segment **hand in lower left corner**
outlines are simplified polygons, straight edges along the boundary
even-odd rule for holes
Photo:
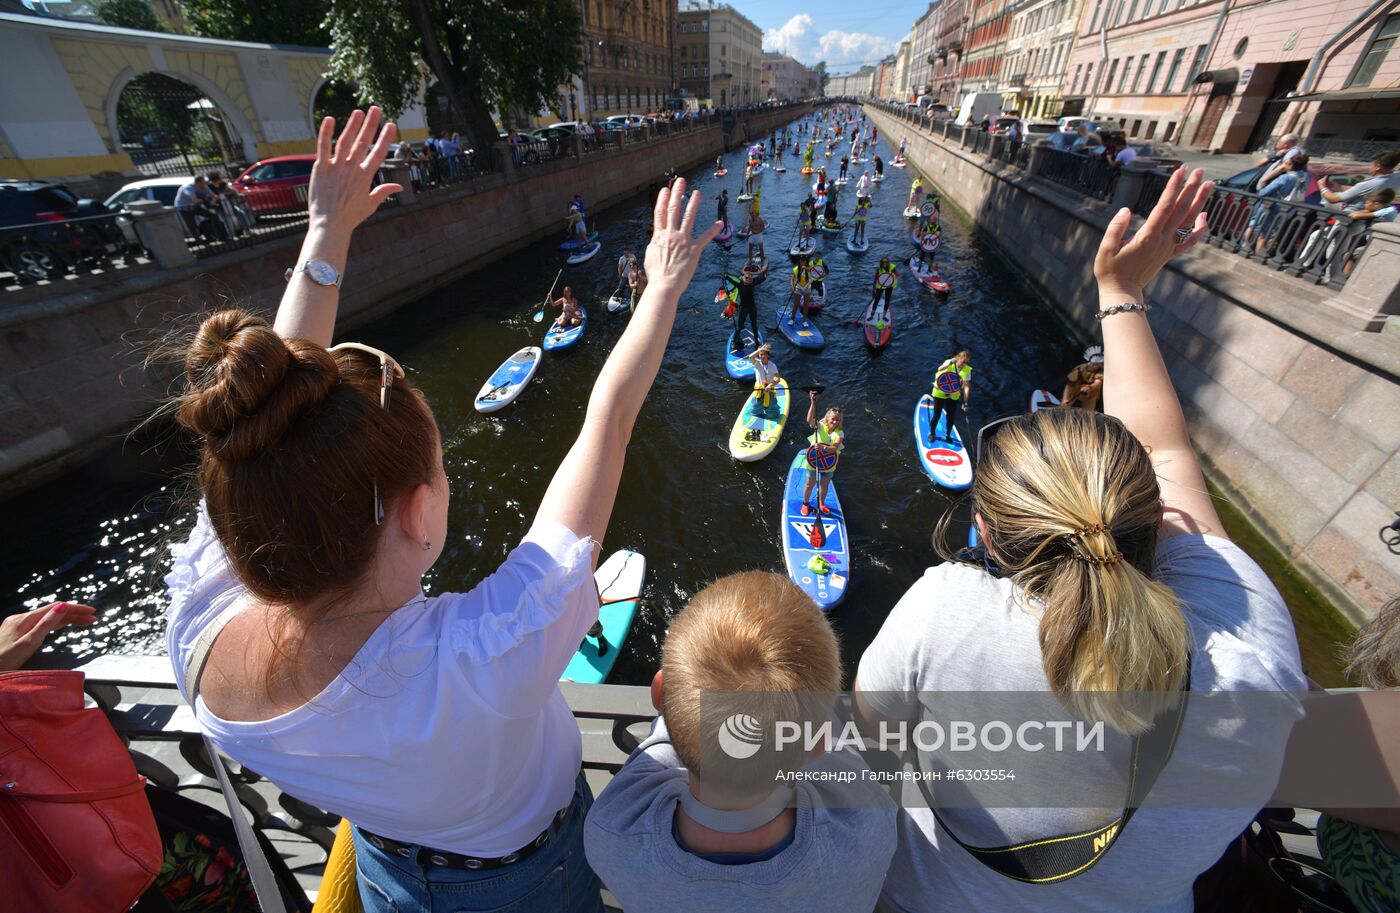
[[[88,626],[95,623],[97,610],[90,606],[73,603],[59,602],[9,616],[0,621],[0,671],[12,671],[20,669],[42,646],[45,638],[49,633],[69,625]]]

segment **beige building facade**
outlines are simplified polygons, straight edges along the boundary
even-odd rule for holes
[[[752,21],[727,4],[703,0],[685,0],[676,14],[674,43],[678,85],[683,95],[709,101],[712,105],[720,107],[760,103],[764,98],[762,82],[763,65],[762,32]]]
[[[1032,0],[1014,9],[1004,52],[1006,58],[1000,85],[1006,110],[1018,110],[1025,118],[1051,118],[1059,116],[1063,99],[1061,88],[1069,61],[1084,0]]]
[[[819,94],[816,73],[790,56],[774,52],[763,52],[762,75],[762,99],[797,100],[813,98]]]

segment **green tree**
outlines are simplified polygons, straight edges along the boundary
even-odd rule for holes
[[[818,62],[811,68],[818,81],[818,95],[824,95],[829,79],[826,62],[824,60]]]
[[[275,0],[179,0],[179,6],[193,34],[205,37],[264,43],[324,47],[328,46],[330,38],[325,22],[331,0],[297,0],[290,2]]]
[[[168,31],[147,0],[94,0],[90,4],[90,8],[100,21],[113,26],[155,32],[164,32]]]
[[[359,86],[361,102],[375,102],[395,116],[419,100],[426,68],[447,98],[474,148],[487,148],[498,139],[492,111],[557,109],[560,87],[581,71],[581,19],[576,0],[357,0],[332,0],[329,22],[334,50],[330,73],[339,80]]]

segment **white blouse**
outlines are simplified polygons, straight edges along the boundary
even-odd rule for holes
[[[561,674],[598,613],[599,600],[590,561],[595,543],[557,524],[537,523],[497,571],[468,592],[419,597],[395,612],[374,631],[340,675],[309,703],[263,722],[230,722],[215,717],[199,699],[194,709],[201,726],[224,752],[297,798],[340,815],[366,830],[400,841],[470,855],[498,857],[520,848],[548,826],[553,815],[571,802],[581,761],[581,733],[557,685]],[[167,647],[179,679],[202,629],[246,592],[234,574],[202,505],[189,540],[173,549],[173,567],[168,577]]]

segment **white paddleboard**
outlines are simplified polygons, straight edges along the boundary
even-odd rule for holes
[[[529,346],[521,349],[507,359],[482,386],[475,400],[475,408],[481,413],[490,413],[501,409],[513,402],[533,379],[540,363],[542,352],[539,347]]]
[[[599,253],[602,246],[601,242],[595,241],[581,251],[568,257],[565,262],[569,265],[577,265],[586,262],[591,259]]]
[[[1042,389],[1037,389],[1031,394],[1029,411],[1033,413],[1058,407],[1061,402],[1057,396],[1048,390]]]

